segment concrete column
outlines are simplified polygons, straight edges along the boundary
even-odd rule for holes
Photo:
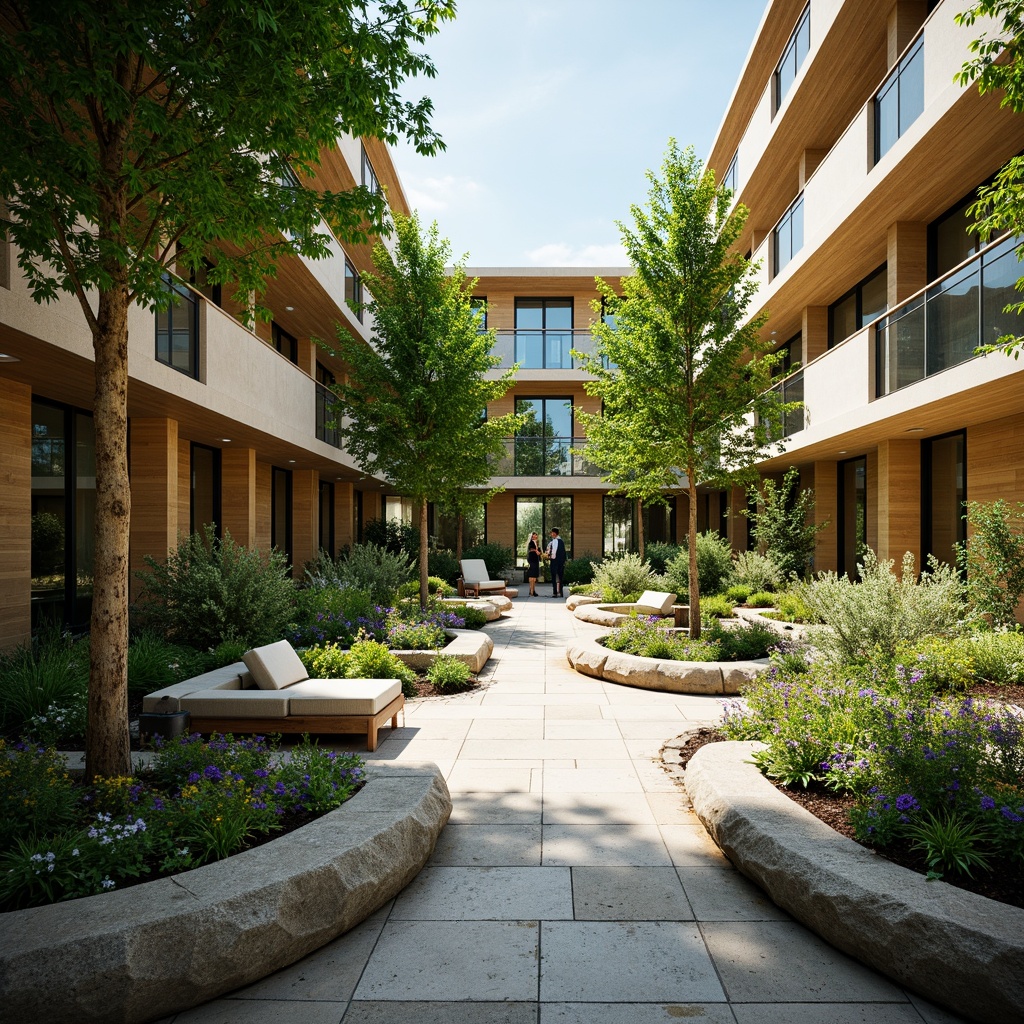
[[[32,390],[28,385],[6,379],[0,391],[0,537],[4,538],[0,546],[0,649],[16,646],[29,641],[31,633],[30,597],[31,593],[31,514]]]
[[[179,452],[178,421],[166,418],[146,418],[132,417],[130,427],[130,457],[132,509],[130,533],[130,551],[131,585],[133,592],[137,585],[134,573],[146,569],[144,558],[148,555],[162,561],[177,547],[179,528]],[[189,526],[186,519],[184,530]]]
[[[838,476],[837,463],[833,461],[819,461],[802,473],[802,484],[813,488],[815,500],[813,517],[815,525],[827,523],[827,526],[816,534],[813,572],[834,571],[838,568]],[[803,479],[806,474],[806,485]]]
[[[302,577],[306,563],[316,555],[319,543],[319,474],[316,470],[293,470],[292,475],[292,528],[293,576],[298,579]]]
[[[228,533],[237,544],[250,548],[257,545],[257,520],[256,453],[254,449],[244,448],[227,448],[221,450],[221,526],[223,532]]]
[[[923,0],[897,0],[890,10],[887,21],[887,68],[892,68],[896,63],[900,55],[916,34],[927,16],[927,3]]]
[[[826,352],[828,347],[828,307],[824,306],[804,307],[802,315],[802,364],[806,365],[814,359]]]
[[[921,508],[920,441],[897,439],[880,442],[877,449],[878,477],[877,519],[878,527],[878,559],[894,559],[898,570],[905,552],[911,551],[920,570]]]
[[[897,222],[887,229],[887,261],[888,305],[891,309],[927,285],[927,224],[919,222]]]

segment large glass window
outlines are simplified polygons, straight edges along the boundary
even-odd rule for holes
[[[857,567],[867,543],[867,478],[866,457],[862,457],[841,461],[838,465],[838,540],[838,571],[840,575],[846,573],[852,578],[858,575]]]
[[[984,244],[979,233],[969,230],[976,220],[967,213],[969,207],[978,200],[976,188],[928,225],[928,280],[934,280],[944,275],[979,252]]]
[[[488,328],[487,317],[487,301],[485,296],[473,296],[470,301],[472,311],[478,322],[478,331],[481,333],[486,332]]]
[[[155,359],[193,378],[199,378],[199,334],[198,301],[189,288],[173,279],[168,275],[164,275],[163,286],[171,295],[168,307],[157,311],[155,319]]]
[[[830,348],[856,333],[887,310],[888,296],[887,265],[885,263],[829,307],[829,333],[828,344]]]
[[[778,275],[788,264],[803,245],[803,193],[800,194],[783,215],[773,231],[773,276]]]
[[[33,628],[50,623],[81,627],[88,624],[91,609],[96,499],[95,470],[95,441],[91,414],[35,399],[32,404],[31,494],[31,620]]]
[[[876,163],[908,129],[924,110],[924,59],[922,34],[893,69],[876,96],[874,106],[875,138],[874,155]]]
[[[572,348],[573,308],[573,299],[540,299],[516,298],[515,303],[515,360],[522,369],[572,369],[572,360],[570,353]]]
[[[380,193],[380,184],[371,162],[366,152],[365,146],[361,144],[361,184],[373,194]]]
[[[941,562],[955,566],[957,545],[966,541],[966,432],[958,432],[927,439],[922,442],[922,487],[924,503],[922,519],[924,556],[931,554]]]
[[[800,68],[810,49],[810,3],[804,9],[790,37],[774,74],[774,104],[773,115],[781,107],[783,100],[793,83]]]
[[[543,549],[548,544],[551,528],[558,528],[569,558],[573,557],[572,529],[573,513],[573,500],[571,496],[516,496],[515,502],[516,514],[516,547],[517,565],[527,566],[526,551],[531,532],[538,532]]]
[[[192,533],[202,532],[206,525],[213,525],[220,536],[221,508],[221,450],[194,443],[191,446],[190,500],[190,529]]]
[[[363,300],[361,279],[359,273],[347,258],[345,264],[345,299],[354,314],[361,323],[363,319],[363,311],[361,305]]]
[[[655,542],[676,543],[676,512],[677,500],[674,496],[668,498],[666,504],[644,504],[642,512],[645,544]]]
[[[280,353],[294,363],[298,364],[298,344],[297,339],[282,328],[275,321],[271,325],[273,347]]]
[[[737,166],[738,154],[734,154],[724,175],[721,182],[722,187],[727,188],[735,195],[738,181],[737,176]]]
[[[625,495],[603,495],[603,556],[607,557],[637,550],[637,543],[635,519],[635,502]]]
[[[273,466],[272,473],[271,529],[271,545],[284,553],[289,563],[293,563],[292,528],[292,472]]]
[[[515,413],[526,416],[526,422],[521,426],[514,439],[514,476],[572,476],[573,466],[571,451],[573,440],[573,402],[571,397],[536,398],[526,397],[515,399]]]

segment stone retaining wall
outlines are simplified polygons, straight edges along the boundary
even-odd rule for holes
[[[775,788],[748,759],[759,744],[728,742],[705,745],[691,758],[685,773],[685,785],[697,815],[731,861],[782,907],[830,943],[925,997],[975,1021],[997,1024],[1020,1020],[1024,1003],[1024,911],[923,876],[880,857],[838,833]]]
[[[433,764],[387,765],[372,765],[366,787],[339,809],[279,839],[227,859],[185,873],[102,895],[0,915],[0,1005],[9,1021],[151,1022],[255,981],[298,960],[358,924],[395,895],[414,878],[429,857],[451,811],[451,801],[441,771]]]

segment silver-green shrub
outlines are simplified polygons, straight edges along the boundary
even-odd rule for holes
[[[609,602],[619,601],[631,595],[638,595],[646,590],[657,589],[658,578],[647,561],[642,561],[637,553],[626,553],[620,557],[606,560],[600,564],[594,563],[594,585],[599,588],[602,598]]]
[[[723,592],[731,582],[733,567],[733,559],[729,542],[712,530],[697,535],[696,549],[699,593],[704,597]],[[689,591],[689,551],[684,547],[668,565],[665,576],[670,590],[685,600]]]
[[[372,543],[353,545],[346,558],[337,562],[337,580],[340,586],[354,588],[370,594],[376,604],[386,606],[392,604],[400,587],[413,576],[413,565],[409,555],[403,551],[397,553]]]
[[[780,565],[770,554],[762,554],[756,551],[746,551],[737,554],[732,570],[732,578],[735,584],[746,586],[751,593],[779,590],[784,582],[784,574]]]
[[[912,552],[904,555],[900,576],[893,571],[894,560],[881,560],[868,548],[860,567],[861,580],[856,582],[832,572],[822,573],[812,581],[798,587],[797,592],[811,611],[825,626],[809,627],[810,638],[826,660],[839,664],[860,662],[877,658],[895,658],[899,647],[929,635],[954,635],[962,630],[965,605],[964,586],[955,569],[930,558],[928,570],[917,576]]]

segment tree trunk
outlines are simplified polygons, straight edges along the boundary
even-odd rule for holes
[[[463,546],[464,520],[463,514],[459,513],[457,520],[456,549],[456,560],[461,563]]]
[[[126,776],[131,772],[127,693],[128,609],[130,498],[127,452],[128,322],[128,289],[123,269],[113,286],[100,292],[93,341],[95,364],[95,389],[94,412],[96,496],[93,590],[90,630],[90,668],[86,746],[86,778]]]
[[[701,631],[697,553],[697,490],[692,471],[688,476],[689,519],[688,535],[689,573],[689,634],[691,639],[699,639]]]
[[[642,513],[643,509],[642,500],[638,498],[636,501],[636,510],[637,532],[639,559],[643,562],[645,555],[645,538],[644,534]]]
[[[420,604],[422,610],[427,607],[429,597],[428,580],[428,506],[425,498],[420,502],[419,517],[420,538],[419,551],[419,562]]]

